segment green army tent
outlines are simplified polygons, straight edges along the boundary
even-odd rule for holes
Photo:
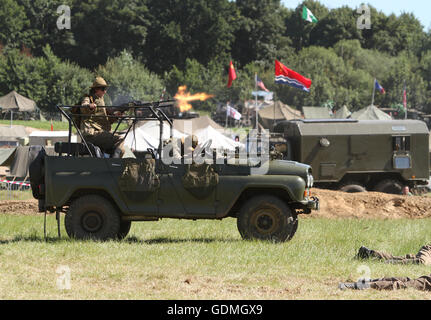
[[[294,109],[283,103],[277,100],[276,102],[258,111],[259,122],[263,127],[267,129],[272,128],[273,125],[281,121],[297,119],[302,119],[303,117],[300,111]]]
[[[36,103],[32,100],[25,97],[19,94],[15,91],[11,91],[11,92],[4,96],[0,98],[0,104],[1,112],[4,113],[11,111],[16,112],[32,112],[36,111]]]
[[[386,113],[382,111],[377,107],[373,105],[371,105],[367,107],[355,112],[351,115],[351,118],[357,120],[392,120],[392,117]]]

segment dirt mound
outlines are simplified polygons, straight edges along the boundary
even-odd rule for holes
[[[421,196],[411,196],[393,195],[375,192],[351,193],[313,188],[311,194],[318,197],[320,201],[321,209],[312,213],[310,217],[341,218],[379,218],[383,219],[406,218],[422,218],[431,217],[431,197]]]
[[[16,214],[23,215],[38,214],[38,204],[37,200],[2,200],[4,201],[0,201],[0,214]]]
[[[313,195],[318,197],[320,201],[320,211],[314,211],[308,216],[313,217],[336,218],[376,218],[385,219],[408,218],[424,218],[431,217],[431,197],[421,196],[409,196],[393,195],[375,192],[353,193],[348,193],[314,188],[311,191]],[[0,214],[38,214],[38,205],[37,200],[15,201],[0,201]]]

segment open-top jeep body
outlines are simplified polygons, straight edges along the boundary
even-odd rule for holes
[[[241,164],[238,158],[218,160],[214,163],[190,164],[183,160],[178,164],[166,164],[159,155],[163,154],[163,142],[161,138],[158,150],[148,150],[148,155],[129,158],[117,158],[97,157],[94,149],[87,143],[77,127],[77,132],[81,137],[83,143],[58,143],[55,147],[60,156],[48,156],[41,150],[31,166],[30,171],[33,194],[39,201],[39,211],[65,212],[65,227],[69,236],[80,239],[90,238],[103,240],[126,237],[132,221],[154,221],[164,218],[197,219],[220,219],[228,217],[237,218],[238,229],[243,239],[258,239],[284,241],[291,239],[296,231],[298,223],[297,215],[302,213],[306,214],[319,207],[318,199],[310,196],[309,189],[313,183],[311,166],[291,161],[268,159],[264,172],[256,174],[252,171],[263,164],[250,164],[250,160]],[[130,105],[128,109],[132,115],[120,117],[120,122],[128,119],[130,126],[126,134],[133,134],[131,129],[138,120],[151,119],[172,124],[163,111],[161,102]],[[70,120],[69,132],[75,123],[68,111],[68,107],[57,107]],[[145,110],[149,117],[139,116],[139,111]],[[162,138],[163,125],[160,125]],[[208,148],[210,143],[204,142]]]

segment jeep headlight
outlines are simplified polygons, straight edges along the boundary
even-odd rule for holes
[[[308,173],[307,176],[307,187],[309,188],[313,187],[314,179],[312,175],[313,174]]]

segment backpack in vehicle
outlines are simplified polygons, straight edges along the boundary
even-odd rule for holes
[[[155,159],[139,159],[125,158],[124,161],[124,165],[122,174],[119,179],[119,186],[122,191],[155,191],[160,185],[160,181],[159,177],[156,173],[155,168]]]

